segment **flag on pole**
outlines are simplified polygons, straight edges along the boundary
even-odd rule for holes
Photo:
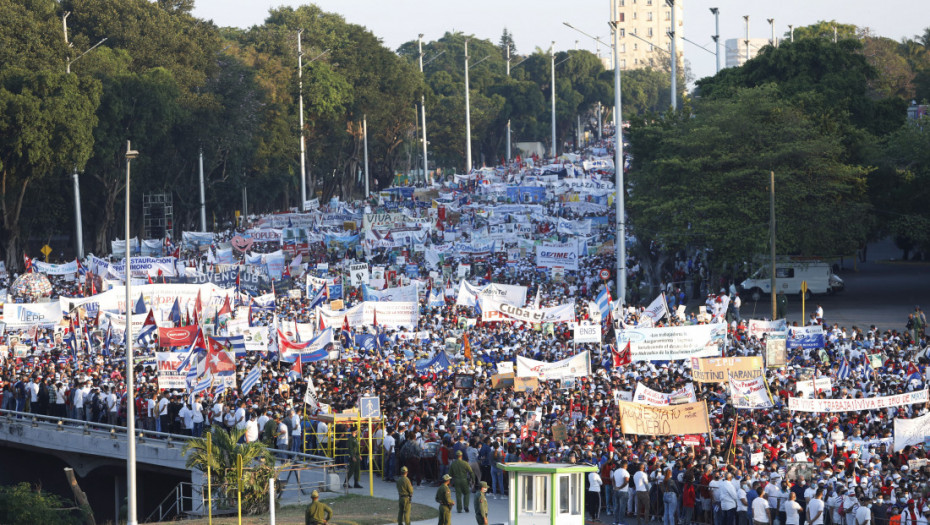
[[[602,287],[602,288],[595,301],[601,313],[602,318],[606,317],[610,309],[611,300],[610,293],[606,285]]]
[[[287,374],[288,380],[293,379],[295,380],[302,377],[302,362],[300,354],[298,354],[296,360]]]
[[[176,298],[169,315],[170,320],[174,323],[175,327],[181,326],[181,316],[180,309],[179,300],[180,299]]]
[[[140,293],[140,296],[135,305],[133,313],[136,314],[142,314],[146,313],[147,309],[145,305],[144,298],[142,293]]]
[[[318,394],[313,381],[312,377],[308,376],[306,379],[307,385],[303,400],[305,404],[309,405],[313,409],[318,409],[319,407]]]
[[[844,359],[838,370],[837,375],[837,379],[844,380],[849,378],[851,374],[850,366],[849,365],[848,360]]]
[[[626,346],[621,350],[617,350],[617,346],[610,344],[608,346],[611,352],[613,368],[631,364],[631,342],[627,342]]]
[[[213,381],[213,377],[210,375],[206,375],[198,382],[193,386],[192,391],[192,395],[196,395],[209,389],[212,385]]]
[[[654,324],[659,322],[664,317],[669,314],[666,300],[665,293],[661,292],[650,304],[643,313],[643,316],[648,317],[652,320]]]
[[[155,322],[153,310],[149,310],[145,320],[136,339],[136,344],[145,346],[146,345],[153,341],[157,332],[157,326]]]
[[[242,395],[246,397],[252,388],[259,380],[261,376],[261,367],[260,363],[256,363],[246,376],[244,378],[241,387]]]
[[[465,358],[472,361],[472,352],[469,341],[467,333],[462,333],[463,347],[463,353]]]

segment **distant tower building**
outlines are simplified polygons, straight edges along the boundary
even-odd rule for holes
[[[671,45],[669,34],[672,30],[672,8],[663,0],[612,0],[617,2],[617,15],[620,32],[619,62],[621,70],[635,69],[651,67],[667,69]],[[674,0],[674,6],[677,29],[675,27],[676,49],[679,71],[683,65],[683,0]]]
[[[747,40],[744,38],[736,38],[734,39],[727,39],[725,43],[726,55],[726,67],[737,67],[743,65],[747,60],[746,44]],[[762,48],[770,44],[770,40],[766,38],[749,38],[749,57],[754,58]]]

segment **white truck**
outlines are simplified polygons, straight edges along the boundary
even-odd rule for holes
[[[777,261],[775,266],[776,288],[777,293],[792,294],[802,294],[802,283],[806,281],[807,285],[806,298],[810,298],[813,294],[831,294],[844,288],[844,283],[842,279],[833,273],[830,263],[819,261]],[[765,265],[741,283],[742,289],[749,294],[753,301],[761,300],[762,294],[771,294],[771,265]]]

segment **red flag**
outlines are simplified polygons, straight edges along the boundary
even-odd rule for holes
[[[347,316],[344,316],[344,322],[342,326],[342,330],[348,332],[350,332],[350,327],[347,318]]]
[[[25,272],[27,273],[32,271],[32,259],[30,259],[24,252],[23,256],[24,258]]]
[[[607,449],[609,453],[613,453],[615,451],[614,444],[614,430],[612,427],[610,433],[610,438],[608,442]]]
[[[322,331],[326,328],[323,321],[323,317],[322,314],[318,314],[319,322],[319,330]]]
[[[614,345],[608,345],[611,351],[612,357],[612,365],[615,367],[631,364],[631,342],[628,341],[623,350],[618,351]]]
[[[224,303],[217,315],[217,316],[222,315],[230,315],[232,312],[229,299],[229,298],[228,294],[225,299]]]
[[[491,267],[489,263],[486,275],[486,280],[490,282],[492,280],[492,276]]]
[[[194,307],[195,313],[195,321],[197,316],[202,310],[202,307],[201,294],[199,290],[196,298]]]
[[[148,284],[154,284],[152,279],[150,275],[147,275]]]
[[[377,329],[378,325],[377,320],[377,309],[373,310],[373,325],[377,331]]]

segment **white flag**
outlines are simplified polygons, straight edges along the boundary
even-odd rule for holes
[[[312,377],[307,377],[307,386],[303,401],[313,409],[317,409],[319,405],[317,394],[314,383],[313,382]]]
[[[651,319],[654,325],[655,324],[668,314],[668,310],[664,292],[662,292],[645,310],[642,315]]]

